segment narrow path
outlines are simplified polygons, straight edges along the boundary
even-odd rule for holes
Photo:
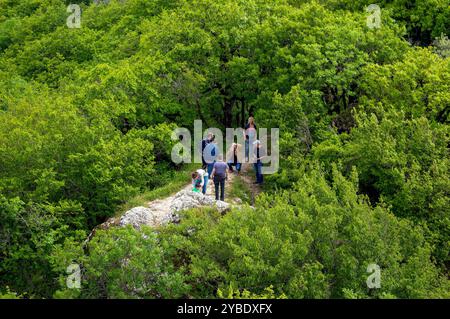
[[[248,163],[244,163],[242,169],[242,174],[240,174],[240,178],[246,183],[250,191],[251,195],[251,205],[253,206],[255,203],[255,199],[256,197],[261,191],[260,185],[253,183],[257,180],[255,178],[253,169],[252,164]]]
[[[253,206],[255,202],[255,198],[261,191],[258,185],[253,184],[255,179],[253,175],[253,169],[251,164],[243,164],[242,169],[240,174],[230,173],[228,175],[228,179],[225,184],[225,202],[232,204],[236,204],[237,197],[236,199],[231,195],[234,182],[237,178],[245,182],[251,195],[250,204]],[[162,199],[158,199],[145,203],[142,208],[149,208],[152,212],[152,225],[161,225],[166,217],[170,214],[171,209],[171,205],[174,201],[176,193]],[[87,240],[90,240],[94,234],[96,229],[106,229],[118,225],[121,218],[126,212],[125,212],[120,216],[109,218],[105,223],[99,225],[92,231]],[[207,191],[205,196],[215,199],[214,181],[210,180],[207,187]],[[193,188],[190,182],[177,192],[184,191],[189,191]]]
[[[165,198],[151,201],[146,203],[146,207],[158,213],[154,216],[155,218],[154,223],[159,225],[161,221],[170,211],[170,207],[174,199],[175,194],[172,195]],[[227,195],[232,186],[235,178],[235,174],[228,174],[228,179],[225,184],[225,191]],[[209,180],[207,188],[206,195],[210,197],[215,198],[215,194],[214,183],[212,180]],[[190,183],[183,188],[179,191],[187,190],[188,191],[192,190],[192,184]],[[230,203],[230,198],[227,196],[225,196],[225,202]]]

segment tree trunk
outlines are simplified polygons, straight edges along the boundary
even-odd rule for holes
[[[245,118],[245,101],[243,97],[241,100],[241,120],[240,124],[243,129],[245,126],[246,119]]]
[[[223,110],[224,116],[223,121],[223,125],[227,128],[231,127],[232,123],[232,114],[233,104],[233,100],[226,96],[224,96]]]

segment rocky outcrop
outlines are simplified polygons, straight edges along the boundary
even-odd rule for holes
[[[175,195],[174,199],[170,207],[171,212],[175,213],[181,211],[193,208],[205,206],[213,207],[217,208],[219,212],[223,213],[229,210],[230,206],[229,204],[223,201],[215,201],[212,197],[204,195],[200,193],[196,193],[191,191],[183,190]]]
[[[215,206],[219,212],[223,214],[229,211],[231,208],[230,204],[227,203],[219,200],[215,202]]]
[[[133,227],[137,228],[141,225],[147,225],[151,224],[153,213],[153,211],[148,208],[146,208],[141,206],[139,207],[135,207],[128,211],[120,218],[119,225],[123,226],[131,224]]]
[[[189,209],[201,207],[211,207],[215,208],[222,214],[230,210],[230,204],[222,201],[215,201],[212,197],[186,190],[182,190],[175,195],[162,200],[157,200],[150,203],[148,208],[144,207],[136,207],[128,211],[120,218],[119,225],[123,226],[131,224],[133,227],[138,228],[142,225],[156,226],[165,225],[169,223],[177,223],[180,221],[180,217],[179,213]]]
[[[182,211],[200,207],[213,207],[217,209],[222,214],[230,210],[230,204],[223,201],[215,201],[212,197],[186,190],[183,190],[175,195],[170,207],[170,221],[175,222],[179,222],[180,218],[178,213]]]
[[[175,195],[170,207],[171,212],[176,213],[185,210],[202,206],[214,206],[215,201],[212,197],[186,190],[184,190],[179,192]]]
[[[240,205],[243,203],[242,199],[241,199],[237,197],[236,197],[231,201],[234,203]]]

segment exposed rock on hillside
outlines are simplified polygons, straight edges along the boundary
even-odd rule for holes
[[[224,213],[230,210],[230,204],[222,201],[215,201],[212,197],[186,190],[182,190],[175,195],[162,200],[154,201],[150,203],[148,208],[142,207],[136,207],[126,212],[120,219],[119,225],[124,226],[130,224],[137,228],[143,225],[156,226],[165,225],[172,222],[176,223],[180,221],[179,212],[193,208],[204,207],[215,207],[220,213]]]

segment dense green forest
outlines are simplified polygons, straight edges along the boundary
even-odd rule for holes
[[[447,0],[381,0],[375,3],[381,8],[381,26],[374,28],[367,25],[369,0],[124,0],[120,1],[0,0],[0,296],[7,298],[259,298],[450,298],[449,266],[450,238],[450,4]],[[194,120],[201,119],[206,127],[243,127],[251,114],[260,127],[280,129],[280,170],[268,176],[254,207],[235,209],[223,216],[211,209],[198,209],[185,212],[181,223],[158,229],[117,228],[98,232],[86,247],[85,240],[92,229],[116,213],[118,208],[136,195],[165,186],[184,166],[171,163],[172,132],[175,127],[193,128]],[[67,265],[81,263],[83,278],[81,290],[66,287]],[[367,289],[367,264],[377,263],[383,272],[380,289]],[[81,28],[68,28],[68,4],[80,4]]]

